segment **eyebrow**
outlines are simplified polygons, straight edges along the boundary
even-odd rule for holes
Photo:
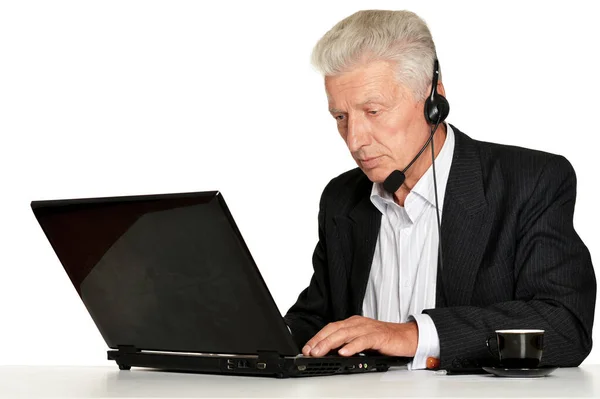
[[[361,103],[358,104],[358,106],[363,106],[370,103],[381,103],[383,100],[383,98],[379,96],[373,96],[375,97],[370,97]],[[345,113],[344,111],[334,108],[330,108],[329,111],[331,113]]]

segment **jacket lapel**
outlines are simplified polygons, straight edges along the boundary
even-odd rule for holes
[[[352,267],[350,277],[350,293],[351,305],[350,309],[356,314],[362,314],[362,305],[370,272],[380,228],[382,215],[372,203],[368,195],[360,201],[350,214],[350,219],[354,222],[352,231],[353,243],[355,250],[355,254],[352,261]]]
[[[443,265],[442,273],[438,277],[436,307],[466,305],[470,303],[476,277],[490,233],[491,225],[484,190],[480,156],[475,142],[452,125],[455,136],[455,148],[444,201],[442,217],[442,243]]]
[[[346,216],[338,216],[334,218],[337,235],[340,241],[345,265],[349,269],[349,294],[348,313],[345,317],[362,313],[362,304],[365,293],[380,227],[381,219],[381,214],[371,202],[368,194],[365,194]]]

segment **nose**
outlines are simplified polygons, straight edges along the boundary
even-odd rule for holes
[[[369,138],[368,129],[364,121],[359,118],[353,118],[349,117],[347,122],[346,141],[349,150],[353,153],[357,151],[361,148],[368,144]]]

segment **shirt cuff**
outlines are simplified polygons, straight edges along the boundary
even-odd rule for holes
[[[415,355],[412,361],[408,365],[409,370],[414,370],[425,369],[426,367],[427,358],[430,357],[439,358],[440,354],[440,346],[438,333],[434,323],[430,316],[426,314],[420,314],[416,315],[411,315],[407,321],[416,321],[418,328],[418,343]]]

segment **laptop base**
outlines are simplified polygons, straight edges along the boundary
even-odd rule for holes
[[[316,357],[284,357],[272,352],[263,352],[258,355],[223,355],[163,352],[149,352],[126,349],[108,351],[108,360],[114,360],[121,370],[129,370],[133,367],[139,367],[159,369],[166,371],[177,371],[235,375],[275,377],[279,378],[300,377],[387,371],[391,365],[403,366],[411,359],[403,358],[363,356],[344,357],[338,356]]]

